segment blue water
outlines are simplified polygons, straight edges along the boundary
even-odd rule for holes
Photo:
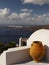
[[[19,43],[19,39],[20,37],[24,38],[28,38],[33,32],[34,31],[22,30],[14,29],[4,28],[0,28],[0,42],[2,42],[6,44],[7,43],[13,41],[17,43]]]

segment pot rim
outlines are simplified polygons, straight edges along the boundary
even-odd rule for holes
[[[33,43],[40,43],[41,44],[43,42],[39,41],[33,41]]]

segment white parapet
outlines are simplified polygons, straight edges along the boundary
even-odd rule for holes
[[[0,65],[6,65],[6,51],[0,55]]]
[[[29,49],[31,49],[27,46],[22,47],[12,48],[5,51],[0,55],[0,65],[11,65],[17,63],[25,62],[26,61],[31,60],[31,58],[29,54]]]
[[[19,47],[21,46],[22,40],[21,42],[22,38],[19,38]]]

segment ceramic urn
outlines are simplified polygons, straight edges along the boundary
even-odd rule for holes
[[[37,62],[38,62],[43,58],[45,50],[43,45],[41,41],[33,41],[33,43],[31,45],[30,51],[30,55],[36,63]]]

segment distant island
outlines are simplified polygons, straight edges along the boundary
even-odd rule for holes
[[[6,26],[0,26],[0,28],[5,28],[14,29],[25,30],[33,30],[33,31],[44,28],[45,29],[49,29],[49,25],[41,25],[29,26],[21,26],[13,25],[10,25]]]
[[[11,28],[18,29],[22,29],[27,30],[31,30],[35,31],[35,30],[44,28],[45,29],[49,29],[49,25],[40,25],[36,26],[38,25],[34,26],[19,26],[13,25],[9,25],[8,28],[13,29]]]

